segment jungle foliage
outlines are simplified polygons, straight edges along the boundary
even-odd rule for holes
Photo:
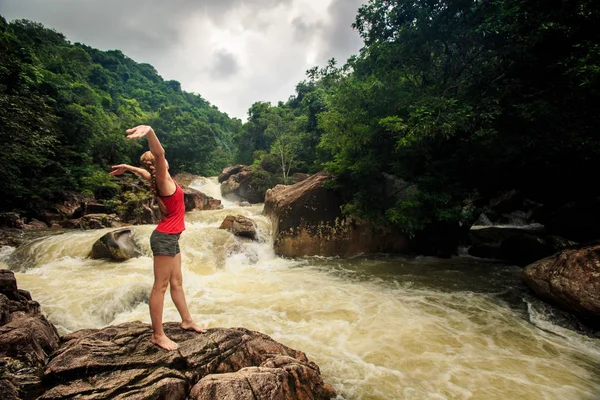
[[[167,151],[172,171],[176,173],[182,171],[203,175],[216,175],[232,161],[233,138],[241,128],[241,121],[227,116],[199,95],[182,91],[178,81],[164,81],[151,65],[136,63],[118,50],[101,51],[79,43],[72,44],[61,34],[32,21],[18,20],[8,23],[0,16],[0,191],[0,207],[25,209],[40,199],[53,199],[65,190],[95,192],[111,184],[107,172],[112,164],[129,163],[139,166],[138,157],[145,149],[143,142],[127,142],[124,129],[143,123],[152,125]]]

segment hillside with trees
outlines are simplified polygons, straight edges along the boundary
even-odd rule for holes
[[[0,208],[25,210],[34,207],[38,201],[59,197],[65,191],[95,193],[113,185],[107,172],[111,165],[121,163],[138,164],[138,159],[144,148],[142,144],[125,141],[124,129],[143,123],[152,125],[169,153],[172,172],[185,172],[209,176],[217,174],[232,161],[233,138],[241,128],[241,120],[230,118],[199,95],[182,91],[179,81],[164,81],[151,65],[137,63],[118,50],[101,51],[79,43],[72,44],[61,34],[32,21],[18,20],[8,23],[0,16],[0,161]]]

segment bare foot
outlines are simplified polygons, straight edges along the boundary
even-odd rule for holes
[[[185,321],[181,323],[181,328],[185,330],[192,330],[199,333],[205,333],[206,331],[197,326],[193,321]]]
[[[158,337],[153,334],[151,340],[152,343],[162,348],[170,351],[178,349],[178,344],[174,342],[165,335],[159,336]]]

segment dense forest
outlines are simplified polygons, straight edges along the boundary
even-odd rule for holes
[[[294,169],[314,172],[324,168],[337,177],[337,187],[349,194],[346,211],[375,221],[391,222],[410,234],[436,222],[454,222],[471,218],[501,191],[516,190],[536,202],[559,205],[571,201],[597,198],[600,188],[588,180],[600,168],[600,112],[600,32],[596,28],[600,22],[600,10],[589,0],[560,1],[522,0],[371,0],[359,10],[353,25],[365,42],[362,50],[341,67],[332,59],[326,67],[308,70],[307,79],[297,85],[296,94],[277,106],[256,102],[237,142],[237,161],[258,163],[281,152]],[[382,196],[382,188],[390,177],[406,181],[410,188],[401,196]]]
[[[346,194],[346,212],[366,219],[393,224],[405,232],[414,233],[435,222],[456,222],[472,216],[467,212],[485,206],[487,200],[503,190],[517,189],[536,202],[557,204],[600,196],[600,188],[588,180],[600,167],[600,141],[597,135],[600,124],[600,30],[600,11],[591,0],[416,0],[371,0],[359,9],[353,26],[365,41],[362,50],[341,66],[333,59],[326,66],[311,68],[290,99],[275,105],[259,101],[250,107],[246,124],[226,116],[198,95],[183,92],[177,81],[163,81],[149,64],[137,64],[118,51],[101,52],[81,44],[71,44],[60,34],[29,21],[0,22],[0,134],[3,144],[0,150],[0,189],[5,195],[0,206],[10,207],[33,195],[45,197],[66,189],[91,190],[104,182],[108,164],[133,160],[140,152],[139,144],[126,143],[122,134],[124,128],[142,121],[153,124],[166,147],[175,170],[213,176],[230,163],[253,165],[267,184],[287,183],[292,173],[327,171],[336,177],[335,188]],[[400,196],[383,189],[390,180],[405,182],[408,187]]]
[[[0,207],[7,209],[32,207],[37,200],[58,198],[66,190],[94,193],[111,183],[107,172],[111,164],[130,163],[137,165],[143,147],[140,142],[132,143],[125,139],[124,129],[143,123],[152,125],[169,153],[172,170],[176,173],[182,171],[204,175],[215,175],[232,162],[233,138],[241,129],[241,120],[230,118],[200,96],[182,91],[180,82],[163,80],[151,65],[137,63],[118,51],[100,51],[78,43],[70,44],[62,34],[34,22],[19,20],[8,23],[0,16],[0,186]]]

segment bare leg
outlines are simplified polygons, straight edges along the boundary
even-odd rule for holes
[[[177,344],[167,337],[163,329],[162,322],[162,318],[164,302],[164,296],[173,270],[176,263],[175,257],[158,255],[154,257],[154,283],[149,301],[150,314],[152,323],[153,334],[151,340],[155,344],[167,350],[174,350],[178,348]]]
[[[182,319],[181,328],[188,330],[193,330],[200,333],[206,332],[197,326],[194,322],[188,308],[182,284],[183,280],[181,268],[181,253],[178,253],[175,257],[175,261],[176,263],[170,277],[170,291],[171,297]]]

